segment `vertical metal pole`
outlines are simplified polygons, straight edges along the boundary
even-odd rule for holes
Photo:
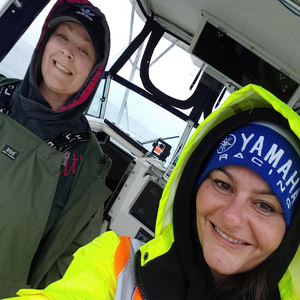
[[[168,167],[163,176],[163,178],[167,181],[176,164],[179,157],[188,139],[194,125],[194,121],[190,120],[189,120],[181,138],[174,153],[171,161]]]
[[[101,102],[100,115],[100,119],[104,119],[107,105],[108,100],[108,96],[110,88],[111,81],[111,77],[112,76],[108,75],[105,81],[105,84],[102,99],[101,97]]]
[[[117,123],[120,124],[125,108],[127,111],[127,102],[130,90],[127,87],[123,98],[123,99],[119,114],[118,116]],[[132,66],[131,73],[130,71],[129,81],[132,82],[136,71],[137,69],[137,65],[140,59],[141,54],[142,50],[142,44],[137,51],[136,57]],[[128,114],[127,117],[127,129],[129,129],[128,118]]]

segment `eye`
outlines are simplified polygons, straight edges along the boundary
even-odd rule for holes
[[[215,185],[218,189],[222,191],[226,191],[231,192],[232,190],[231,186],[229,186],[231,185],[223,181],[217,179],[213,179],[213,181]]]
[[[260,211],[264,213],[274,213],[275,211],[274,207],[268,203],[266,202],[256,202],[255,204],[256,206],[259,210]]]
[[[81,48],[79,49],[82,54],[87,55],[88,55],[88,53],[85,49]]]
[[[221,171],[217,169],[211,172],[208,177],[211,181],[213,185],[213,186],[217,192],[222,193],[225,195],[235,193],[235,185],[231,179]]]
[[[68,39],[66,35],[62,33],[59,33],[58,36],[63,39],[63,40],[68,41]]]

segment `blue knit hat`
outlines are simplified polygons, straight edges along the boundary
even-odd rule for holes
[[[238,165],[247,167],[261,176],[269,185],[281,204],[287,228],[289,226],[298,197],[300,189],[300,143],[289,131],[277,125],[266,122],[251,123],[239,128],[226,136],[222,141],[215,149],[209,161],[197,182],[197,190],[205,178],[209,175],[212,170],[229,165]]]

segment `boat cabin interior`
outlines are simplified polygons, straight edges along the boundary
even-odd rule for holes
[[[300,34],[300,0],[229,0],[225,2],[218,0],[90,0],[106,15],[111,31],[111,53],[105,74],[93,101],[86,114],[92,128],[103,150],[113,161],[106,183],[113,192],[106,204],[102,231],[113,229],[119,234],[133,236],[146,241],[154,236],[156,212],[163,189],[187,140],[203,119],[214,110],[234,91],[250,83],[254,83],[264,87],[296,110],[300,107],[300,61],[299,56]],[[1,41],[0,58],[0,73],[8,77],[20,78],[24,75],[34,47],[41,30],[40,26],[55,1],[43,0],[1,0],[0,5],[0,37]]]

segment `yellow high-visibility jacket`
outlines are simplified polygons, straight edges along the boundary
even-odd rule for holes
[[[231,132],[234,126],[257,119],[270,119],[282,118],[287,120],[290,127],[300,140],[300,118],[292,109],[261,87],[253,85],[248,85],[230,96],[220,108],[212,113],[202,122],[188,142],[164,190],[159,206],[154,239],[142,245],[138,240],[124,237],[119,237],[113,232],[106,232],[91,243],[81,248],[75,253],[73,262],[67,271],[63,279],[52,284],[42,291],[32,290],[21,290],[17,293],[24,299],[78,299],[103,300],[116,299],[120,300],[155,299],[206,299],[208,284],[204,283],[206,273],[193,257],[191,237],[188,225],[185,219],[189,218],[189,198],[193,193],[189,191],[194,186],[195,178],[198,178],[197,169],[202,163],[215,141],[207,138],[211,132],[217,140],[218,134],[223,137],[225,132]],[[300,207],[299,202],[291,223],[287,230],[284,240],[268,262],[269,277],[277,286],[274,291],[274,299],[291,300],[300,300],[300,250],[299,246],[300,236]]]

